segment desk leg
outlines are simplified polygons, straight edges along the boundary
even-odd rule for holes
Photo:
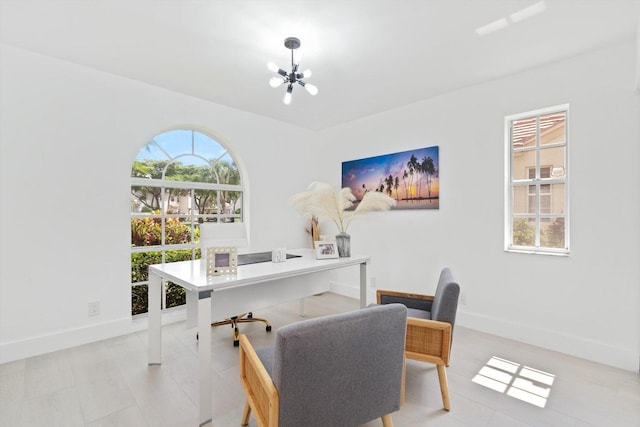
[[[212,291],[201,291],[198,296],[198,335],[199,379],[199,415],[200,427],[212,420],[212,385],[211,352],[211,324],[212,320],[211,305],[211,297]]]
[[[365,308],[367,305],[367,262],[360,263],[360,308]]]
[[[148,361],[149,365],[157,365],[161,364],[161,292],[162,281],[159,275],[149,272],[148,297]]]

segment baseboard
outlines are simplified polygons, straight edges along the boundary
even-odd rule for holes
[[[358,299],[360,298],[359,287],[354,286],[349,284],[331,281],[330,284],[330,291],[343,296]]]
[[[57,332],[46,335],[28,338],[0,344],[0,364],[48,353],[128,334],[148,329],[148,321],[146,316],[136,318],[129,317]],[[186,319],[186,311],[182,309],[163,313],[162,324],[168,324]]]
[[[570,335],[554,330],[549,330],[532,327],[528,325],[512,322],[496,317],[469,312],[466,306],[460,304],[457,315],[456,324],[475,330],[518,341],[592,361],[635,372],[639,372],[639,353],[632,350],[614,347],[604,343],[582,337]],[[344,296],[354,298],[359,298],[359,288],[353,285],[337,282],[330,282],[331,291]],[[372,297],[368,289],[368,303],[372,302]]]
[[[592,361],[635,372],[639,369],[638,362],[639,354],[635,351],[617,347],[588,338],[565,334],[560,331],[537,328],[525,324],[517,323],[495,317],[470,312],[463,306],[458,309],[456,324],[475,330],[510,339]]]

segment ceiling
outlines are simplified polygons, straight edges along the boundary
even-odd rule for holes
[[[0,0],[0,42],[40,53],[314,130],[323,129],[547,63],[636,36],[640,15],[640,0],[424,0],[348,0],[294,1],[198,0]],[[285,87],[271,88],[267,83],[274,74],[265,67],[270,60],[288,71],[290,67],[290,51],[282,44],[288,35],[301,38],[301,69],[311,68],[313,75],[308,81],[320,89],[314,98],[299,86],[294,89],[292,103],[287,106],[282,103]],[[503,24],[501,29],[480,36],[475,29],[497,21]],[[523,20],[518,12],[523,10],[538,13]]]

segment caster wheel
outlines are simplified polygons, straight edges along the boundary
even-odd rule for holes
[[[248,319],[252,319],[253,317],[253,313],[251,312],[249,313],[248,313],[247,317]]]
[[[200,334],[196,333],[196,340],[199,341],[199,335]]]
[[[234,340],[233,343],[234,347],[239,347],[239,340]]]
[[[272,328],[271,325],[267,325],[269,326],[266,326],[266,331],[269,332],[273,329]]]

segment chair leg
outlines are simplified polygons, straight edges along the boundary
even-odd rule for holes
[[[248,425],[251,409],[247,399],[245,403],[242,416],[241,425],[244,426]]]
[[[437,365],[437,369],[439,380],[442,397],[444,409],[448,411],[450,410],[450,405],[448,387],[446,371],[446,367],[443,365]]]
[[[263,322],[266,326],[266,331],[269,332],[272,330],[272,326],[266,319],[253,317],[253,312],[248,312],[250,313],[245,313],[222,320],[211,323],[212,328],[213,327],[225,325],[231,325],[234,334],[233,341],[234,346],[239,346],[239,323],[259,322]]]
[[[391,414],[387,414],[381,417],[382,420],[383,426],[384,427],[394,427],[392,419]]]

